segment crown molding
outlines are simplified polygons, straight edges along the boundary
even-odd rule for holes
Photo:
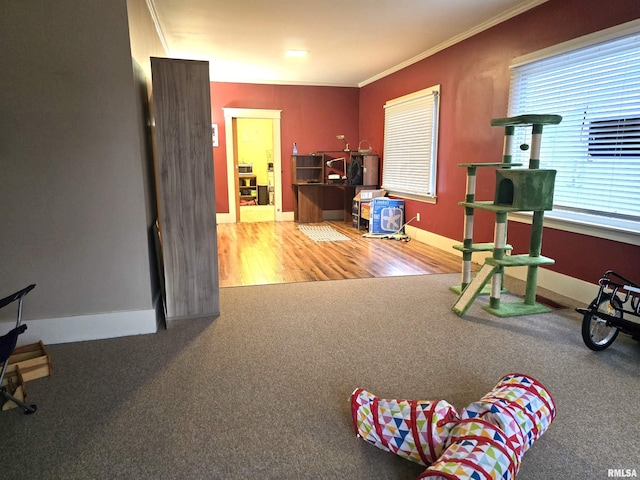
[[[530,0],[521,3],[517,6],[500,14],[485,22],[436,46],[391,68],[382,72],[359,83],[357,87],[362,87],[374,82],[403,69],[433,55],[447,48],[463,41],[494,26],[518,15],[548,1],[549,0]]]
[[[153,0],[145,0],[148,9],[150,14],[161,43],[167,55],[169,55],[170,50],[169,50],[164,31],[162,24],[159,17]]]

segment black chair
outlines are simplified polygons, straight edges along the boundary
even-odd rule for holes
[[[21,324],[22,316],[22,305],[24,297],[28,293],[35,287],[35,283],[21,290],[0,300],[0,309],[5,307],[15,301],[19,301],[16,326],[4,336],[0,337],[0,361],[3,365],[0,374],[0,397],[2,400],[0,404],[6,401],[12,401],[20,407],[25,414],[30,414],[35,412],[37,408],[36,405],[27,405],[13,396],[8,390],[7,386],[2,386],[3,379],[8,365],[8,360],[16,346],[18,336],[26,330],[27,326]]]

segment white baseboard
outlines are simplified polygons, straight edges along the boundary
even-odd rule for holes
[[[405,233],[410,236],[412,240],[416,240],[434,247],[456,255],[462,257],[461,252],[453,249],[453,245],[461,243],[459,240],[453,240],[416,227],[409,225],[405,225]]]
[[[217,213],[216,216],[216,220],[217,224],[228,223],[235,223],[235,216],[233,216],[229,213]]]
[[[290,212],[283,212],[280,214],[281,220],[279,221],[289,221],[293,222],[294,220],[294,212],[292,211]]]
[[[586,306],[596,297],[599,289],[598,284],[593,284],[556,272],[539,267],[537,285],[542,288],[552,291],[560,295],[573,299]],[[510,276],[526,282],[527,272],[527,267],[513,267],[504,272]]]
[[[157,331],[157,320],[156,309],[129,311],[55,318],[48,319],[28,320],[22,322],[28,326],[26,331],[18,337],[18,345],[36,343],[41,340],[45,345],[102,339],[153,333]],[[15,327],[15,322],[5,322],[1,326],[3,333]]]
[[[597,284],[593,284],[566,275],[542,268],[538,269],[538,286],[575,300],[580,303],[589,304],[597,294],[599,288]],[[453,245],[462,243],[460,240],[454,240],[408,225],[405,228],[406,233],[413,239],[450,253],[463,257],[460,251],[453,249]],[[527,273],[526,267],[514,267],[506,270],[506,275],[525,281]],[[473,262],[482,265],[486,257],[491,256],[491,252],[479,252],[473,255]]]

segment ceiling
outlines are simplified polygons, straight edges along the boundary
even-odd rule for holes
[[[146,0],[169,57],[210,61],[211,81],[344,86],[363,86],[542,3],[547,0]],[[309,51],[305,58],[290,58],[285,56],[286,49],[301,49]]]

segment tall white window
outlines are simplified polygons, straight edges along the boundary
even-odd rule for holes
[[[435,200],[436,192],[437,143],[438,129],[438,118],[440,86],[438,85],[388,101],[385,105],[384,144],[382,187],[390,193],[402,197]]]
[[[539,167],[557,170],[554,195],[554,209],[548,216],[631,231],[640,232],[640,34],[635,27],[635,33],[624,32],[622,36],[597,43],[580,46],[571,50],[538,59],[525,58],[512,66],[509,115],[536,114],[557,114],[562,116],[561,124],[544,127]],[[526,164],[528,152],[522,151],[514,155],[514,162]],[[516,144],[528,143],[528,139],[515,137]],[[516,135],[525,135],[525,129],[516,128]]]

